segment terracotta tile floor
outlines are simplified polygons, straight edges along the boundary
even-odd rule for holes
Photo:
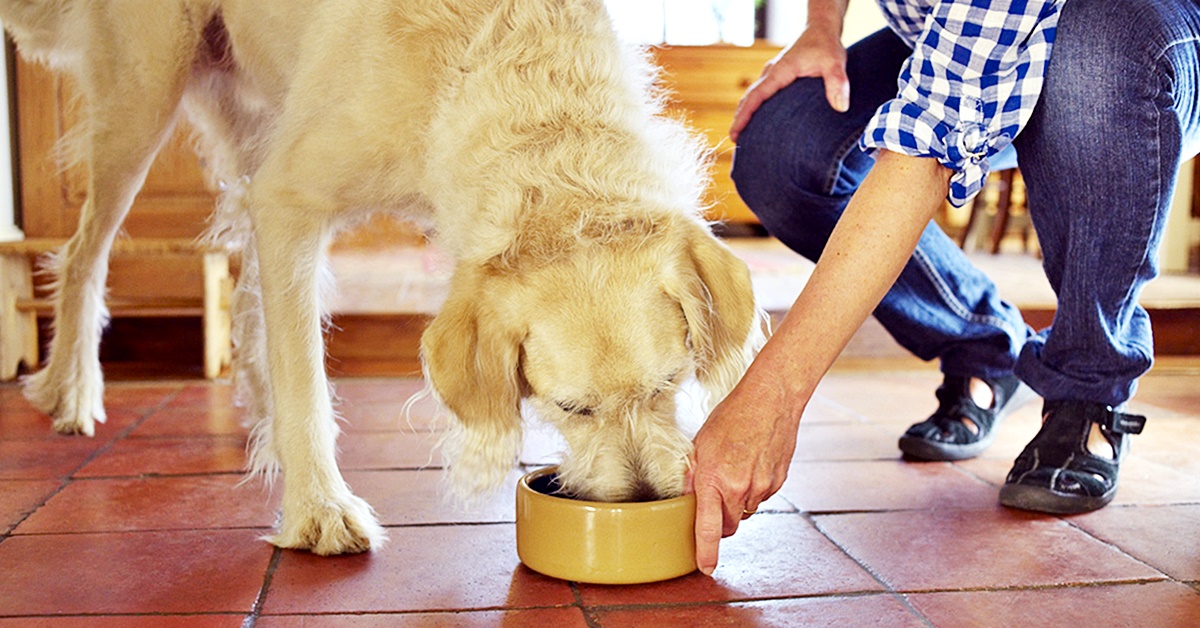
[[[422,383],[406,379],[349,379],[338,382],[345,423],[340,455],[349,483],[377,508],[391,541],[376,554],[331,558],[275,549],[259,539],[273,524],[278,497],[258,482],[241,484],[245,435],[227,385],[191,381],[110,383],[107,394],[109,420],[92,439],[52,436],[45,418],[30,409],[13,384],[0,388],[0,626],[639,626],[772,625],[989,626],[993,625],[1200,626],[1200,361],[1168,361],[1146,377],[1132,408],[1152,418],[1124,469],[1121,492],[1112,506],[1090,515],[1060,518],[1009,511],[996,505],[996,491],[1012,459],[1037,429],[1039,405],[1029,404],[1007,420],[994,447],[978,459],[957,464],[900,461],[894,441],[907,424],[932,411],[938,374],[924,366],[896,369],[891,362],[838,368],[824,381],[804,421],[789,482],[722,547],[722,564],[711,579],[695,574],[662,583],[624,587],[592,586],[547,578],[522,567],[515,553],[512,494],[507,491],[469,511],[446,506],[438,494],[437,434],[429,402],[419,402],[405,420],[402,404]],[[523,460],[529,467],[552,460],[556,445],[548,433],[534,429]]]

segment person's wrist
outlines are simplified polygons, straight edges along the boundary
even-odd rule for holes
[[[806,28],[816,27],[839,38],[843,28],[845,15],[849,0],[810,0],[806,14]]]
[[[803,32],[826,37],[831,37],[839,40],[844,26],[843,16],[834,10],[823,11],[809,12]]]
[[[742,391],[751,403],[766,404],[771,408],[766,414],[772,416],[775,422],[783,422],[788,429],[797,429],[801,416],[812,392],[794,385],[788,378],[772,376],[769,372],[765,377],[758,378],[759,373],[748,373],[747,378],[754,380],[755,386]]]

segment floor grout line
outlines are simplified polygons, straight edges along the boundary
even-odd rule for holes
[[[59,486],[9,527],[0,537],[0,544],[13,536],[21,536],[12,534],[22,523],[43,507],[52,499],[63,492],[67,486],[76,481],[75,474],[81,470],[104,453],[108,451],[119,441],[124,439],[135,429],[141,425],[154,414],[164,408],[183,391],[186,386],[178,386],[155,405],[145,409],[139,418],[124,428],[109,440],[94,450],[78,465],[68,473],[57,478],[45,478],[49,480],[61,480]]]
[[[250,612],[243,621],[242,628],[253,628],[261,614],[275,574],[282,559],[283,550],[279,547],[275,547],[270,558],[264,574],[263,583],[253,604]]]

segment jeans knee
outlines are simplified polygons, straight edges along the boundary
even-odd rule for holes
[[[782,177],[779,151],[765,140],[770,135],[759,131],[764,125],[755,124],[756,120],[752,121],[740,134],[734,152],[730,175],[739,194],[753,210],[761,198],[780,186]]]
[[[1158,87],[1156,75],[1163,51],[1171,44],[1173,26],[1160,0],[1134,0],[1126,2],[1113,2],[1109,0],[1073,0],[1064,4],[1060,16],[1051,62],[1055,82],[1068,84],[1076,94],[1097,90],[1107,92],[1114,86],[1127,86],[1142,79],[1154,77],[1154,87]],[[1048,81],[1048,88],[1054,84]]]
[[[857,140],[857,135],[840,130],[831,131],[830,125],[818,119],[827,109],[819,80],[800,80],[786,88],[762,105],[739,135],[733,161],[731,175],[739,194],[750,208],[768,227],[772,212],[781,211],[783,206],[794,205],[797,198],[818,198],[830,195],[841,166],[838,152],[847,139],[838,135],[852,135],[851,142]],[[822,107],[811,106],[814,101]]]
[[[791,172],[798,166],[790,161],[785,149],[772,140],[770,132],[763,130],[766,125],[751,125],[740,134],[734,156],[731,172],[731,176],[740,197],[769,232],[774,233],[780,228],[795,220],[796,185]]]

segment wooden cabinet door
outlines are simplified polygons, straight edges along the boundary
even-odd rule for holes
[[[738,102],[747,89],[760,75],[765,64],[781,50],[765,43],[749,47],[719,46],[685,47],[664,47],[655,49],[655,55],[663,70],[663,80],[671,95],[670,108],[704,135],[715,152],[712,175],[713,181],[709,191],[710,218],[736,223],[758,223],[757,219],[741,200],[730,177],[734,147],[727,134]]]
[[[23,229],[28,237],[68,237],[74,232],[86,191],[86,170],[82,164],[63,169],[57,156],[65,135],[74,127],[83,105],[77,102],[69,82],[41,66],[19,61],[16,74],[17,93],[19,166],[21,174]],[[201,234],[215,200],[197,159],[190,147],[190,137],[185,123],[181,122],[176,132],[155,162],[124,226],[125,232],[133,237],[191,237]]]

